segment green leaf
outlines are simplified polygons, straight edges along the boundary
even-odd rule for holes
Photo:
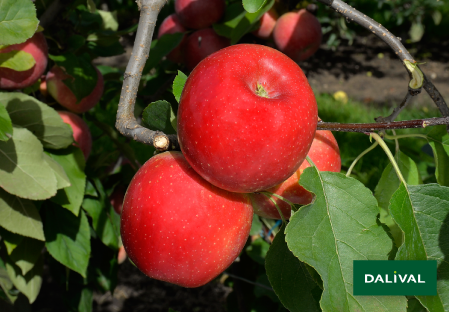
[[[87,0],[87,9],[88,9],[90,13],[95,13],[97,9],[96,8],[95,2],[92,0]]]
[[[7,273],[5,265],[3,261],[0,256],[0,286],[6,295],[6,296],[10,302],[10,303],[14,303],[17,298],[17,296],[12,294],[11,291],[13,290],[14,286]],[[0,303],[0,308],[1,306],[1,301]]]
[[[446,259],[447,255],[447,237],[449,237],[449,188],[436,184],[414,185],[405,185],[402,183],[393,195],[390,202],[389,210],[394,220],[399,226],[404,233],[404,243],[399,249],[396,256],[396,260],[437,260],[438,265],[437,286],[437,296],[417,296],[418,300],[430,311],[445,311],[449,310],[449,264]]]
[[[0,3],[0,34],[2,34],[0,38],[0,45],[10,45],[25,42],[28,38],[32,37],[36,30],[39,22],[36,16],[36,10],[33,2],[29,0],[2,0]]]
[[[64,122],[56,111],[48,105],[41,102],[35,98],[21,93],[14,92],[6,93],[0,92],[0,106],[3,104],[6,108],[14,125],[20,126],[28,129],[40,140],[45,148],[57,149],[64,148],[73,143],[73,133],[71,127]]]
[[[446,126],[437,126],[433,127],[427,135],[429,140],[429,143],[432,148],[434,155],[436,166],[436,176],[438,183],[444,186],[449,186],[449,135],[446,130]]]
[[[413,42],[419,42],[424,34],[424,26],[422,23],[418,22],[413,22],[411,27],[409,31],[410,39]]]
[[[67,210],[50,204],[46,209],[46,220],[44,226],[44,230],[46,237],[46,247],[50,254],[58,261],[69,268],[85,277],[91,251],[90,240],[90,233],[89,224],[86,216],[82,210],[80,212],[78,216],[76,216]]]
[[[243,0],[242,2],[245,10],[250,13],[254,13],[258,11],[266,2],[268,0]]]
[[[27,297],[30,303],[34,302],[39,294],[42,283],[43,265],[43,255],[40,256],[31,270],[27,274],[23,275],[20,268],[12,262],[10,258],[4,253],[2,257],[5,261],[6,270],[10,279],[16,288]]]
[[[174,119],[174,114],[172,109],[171,104],[164,100],[160,100],[149,104],[144,110],[143,113],[142,120],[146,126],[152,130],[162,131],[166,134],[175,134],[176,132],[173,128],[171,121],[173,117]]]
[[[175,33],[173,34],[166,34],[162,36],[158,39],[152,41],[151,45],[150,54],[143,71],[143,74],[146,74],[160,62],[162,58],[171,52],[175,48],[180,44],[184,36],[184,33]]]
[[[51,168],[44,159],[43,147],[39,140],[27,129],[14,127],[14,136],[6,142],[0,141],[0,187],[10,193],[26,199],[39,200],[50,198],[56,194],[56,179]]]
[[[0,68],[7,68],[12,69],[16,71],[25,71],[31,69],[36,63],[34,58],[31,54],[24,51],[13,51],[5,53],[0,53]]]
[[[220,24],[213,24],[213,28],[218,35],[226,37],[231,38],[234,28],[239,24],[240,20],[244,17],[246,13],[242,5],[243,4],[239,2],[235,2],[237,3],[233,3],[226,7],[225,13],[223,18],[223,22]]]
[[[427,312],[427,311],[416,298],[412,298],[408,300],[408,305],[407,312]]]
[[[399,247],[402,243],[402,232],[393,220],[388,211],[389,202],[393,194],[400,184],[400,181],[391,163],[389,163],[383,172],[378,184],[375,189],[374,195],[377,199],[380,210],[380,221],[388,226],[395,241],[396,246]],[[408,184],[415,185],[422,183],[416,163],[406,155],[400,151],[395,157],[395,158],[400,170]]]
[[[83,200],[86,182],[86,176],[84,172],[85,164],[85,160],[82,151],[74,146],[70,146],[69,148],[63,150],[53,151],[48,155],[59,164],[64,170],[68,177],[71,186],[69,186],[59,190],[58,191],[55,197],[51,198],[52,201],[71,211],[77,217]]]
[[[5,228],[0,227],[0,235],[2,238],[7,250],[8,255],[10,255],[13,251],[21,242],[24,238],[24,236],[15,234],[4,229]]]
[[[97,11],[100,15],[103,21],[102,25],[102,29],[105,30],[117,31],[119,26],[117,14],[117,11],[109,12],[110,11],[97,10]]]
[[[262,223],[259,218],[258,215],[254,214],[250,232],[250,236],[256,235],[259,234],[262,229]]]
[[[8,193],[1,189],[0,190],[0,226],[11,232],[43,241],[45,240],[42,223],[38,210],[35,207],[32,201],[22,199]]]
[[[320,172],[314,167],[309,167],[301,174],[300,183],[305,189],[314,193],[316,197],[312,203],[303,207],[292,216],[286,230],[286,239],[288,247],[295,256],[315,269],[321,277],[324,289],[320,303],[321,308],[325,311],[406,311],[406,298],[401,296],[362,296],[354,297],[352,284],[353,272],[353,260],[386,260],[391,247],[391,240],[381,226],[376,223],[376,216],[378,212],[377,202],[370,190],[357,180],[347,177],[340,173],[326,172]]]
[[[316,284],[310,275],[304,263],[300,262],[292,253],[288,248],[285,239],[285,226],[282,226],[272,243],[266,256],[265,265],[266,272],[271,285],[281,302],[288,310],[293,312],[300,311],[320,311],[318,303],[312,295],[312,290],[318,286]]]
[[[13,131],[12,122],[10,117],[5,107],[5,106],[0,103],[0,140],[3,141],[7,141],[13,135]]]
[[[246,248],[246,252],[250,258],[251,258],[256,262],[263,265],[265,262],[265,257],[270,247],[270,246],[266,241],[259,237],[255,240]]]
[[[173,93],[178,103],[179,103],[182,92],[183,89],[187,79],[187,77],[184,73],[179,70],[178,69],[178,73],[173,82]]]
[[[442,17],[443,17],[441,12],[437,10],[435,10],[432,14],[432,18],[434,22],[435,25],[439,25],[441,23]]]
[[[50,60],[51,59],[68,74],[71,78],[63,80],[64,84],[73,92],[76,97],[78,102],[85,97],[91,94],[95,87],[97,83],[97,73],[94,66],[87,60],[82,56],[76,56],[72,53],[67,53],[57,56],[49,55]]]
[[[41,256],[42,250],[44,246],[44,242],[33,239],[32,238],[24,237],[19,244],[13,251],[9,256],[11,261],[21,269],[21,274],[25,276],[34,266],[37,262],[40,256]]]
[[[57,189],[65,188],[71,186],[70,181],[61,165],[50,157],[49,155],[45,154],[44,153],[44,158],[53,171],[55,175],[57,182]]]

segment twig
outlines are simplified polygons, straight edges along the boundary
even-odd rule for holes
[[[139,142],[146,144],[153,145],[157,150],[162,151],[172,149],[179,149],[176,135],[167,135],[158,131],[153,131],[139,125],[134,115],[134,107],[142,72],[149,54],[153,34],[156,23],[157,17],[166,0],[142,0],[137,3],[141,11],[137,33],[131,57],[127,66],[119,103],[117,114],[116,127],[122,135],[129,137]]]
[[[398,107],[396,107],[390,115],[386,117],[379,117],[375,118],[375,121],[378,122],[391,122],[395,120],[400,113],[407,105],[413,96],[410,92],[407,92],[407,93],[404,99]]]

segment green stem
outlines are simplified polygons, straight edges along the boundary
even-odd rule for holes
[[[274,196],[284,201],[290,205],[294,205],[294,203],[281,196],[277,194],[265,191],[262,191],[258,193],[263,193],[270,196]]]
[[[307,154],[306,158],[309,163],[312,167],[314,167],[319,171],[315,164],[314,163],[308,155]]]
[[[261,194],[262,194],[268,198],[268,199],[272,201],[278,211],[278,213],[279,213],[283,223],[286,224],[286,220],[281,211],[279,207],[275,201],[271,196],[267,195],[268,193],[267,194],[265,192],[261,192]]]
[[[379,143],[377,141],[370,146],[370,147],[365,150],[353,161],[346,174],[347,177],[349,177],[353,169],[359,160],[366,154],[375,148]]]
[[[388,147],[382,138],[376,133],[370,133],[370,136],[375,139],[385,152],[390,160],[399,178],[405,186],[407,184],[399,168],[393,155]]]
[[[422,138],[428,140],[428,137],[426,135],[418,134],[412,134],[394,135],[390,135],[386,134],[385,137],[387,139],[395,140],[398,139],[406,138],[417,137]]]

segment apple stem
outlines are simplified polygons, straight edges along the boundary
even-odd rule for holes
[[[282,212],[274,199],[269,195],[267,195],[271,193],[265,192],[261,192],[261,194],[262,194],[268,198],[268,199],[272,201],[272,202],[275,206],[278,211],[279,214],[282,220],[283,224],[287,224],[286,221],[285,217],[284,217]],[[272,195],[274,195],[273,193]]]
[[[273,193],[265,191],[262,191],[258,193],[263,193],[270,196],[274,196],[282,200],[292,206],[294,205],[294,203],[285,198],[280,195]]]
[[[352,171],[354,167],[361,158],[376,147],[376,146],[380,144],[377,141],[370,146],[370,147],[365,150],[353,161],[346,174],[346,177],[348,177],[350,176]]]
[[[258,96],[266,98],[269,98],[268,93],[265,89],[262,84],[257,83],[256,90],[255,92]]]

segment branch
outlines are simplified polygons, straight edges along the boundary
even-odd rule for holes
[[[135,102],[143,69],[148,58],[154,30],[158,14],[166,2],[166,0],[142,0],[137,2],[141,12],[135,41],[130,59],[125,72],[123,85],[117,112],[116,127],[122,135],[128,137],[145,144],[152,145],[160,151],[172,149],[179,149],[176,135],[167,135],[158,131],[153,131],[139,125],[134,115]]]
[[[442,118],[437,118],[421,119],[404,121],[390,122],[364,123],[358,124],[360,123],[347,124],[328,122],[319,122],[317,125],[317,130],[326,130],[348,132],[359,132],[366,133],[375,131],[386,130],[398,129],[417,128],[424,128],[428,126],[445,125],[449,125],[449,117],[440,117]]]
[[[391,48],[403,63],[412,79],[412,73],[409,68],[405,66],[405,62],[408,61],[415,64],[416,62],[408,51],[401,42],[400,38],[396,37],[380,24],[369,17],[368,17],[350,6],[341,0],[316,0],[334,9],[343,16],[350,22],[353,21],[369,30],[391,47]],[[442,96],[433,84],[429,81],[424,74],[424,88],[436,105],[444,117],[449,117],[449,109]],[[420,93],[422,86],[417,89],[408,90],[410,91],[412,96]]]

